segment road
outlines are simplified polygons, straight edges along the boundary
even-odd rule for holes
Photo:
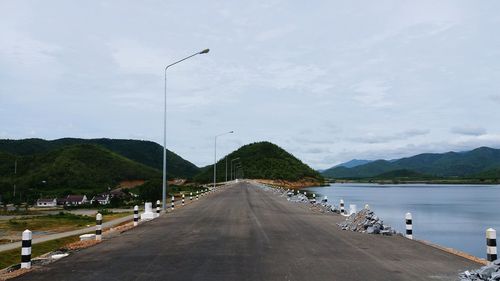
[[[334,224],[342,219],[339,215],[315,213],[306,206],[288,202],[283,198],[248,183],[242,182],[171,213],[126,232],[121,235],[23,276],[15,280],[218,280],[374,280],[455,280],[459,271],[480,266],[468,260],[398,236],[389,237],[342,231]]]

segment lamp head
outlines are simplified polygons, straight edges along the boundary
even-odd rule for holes
[[[205,54],[209,52],[209,51],[208,47],[207,49],[202,50],[204,51],[199,52],[199,54]]]

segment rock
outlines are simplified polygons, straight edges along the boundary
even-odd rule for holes
[[[338,224],[343,230],[349,230],[359,232],[365,232],[371,234],[377,234],[392,235],[396,233],[389,225],[384,225],[382,221],[371,211],[367,209],[364,209],[347,217],[346,221]]]

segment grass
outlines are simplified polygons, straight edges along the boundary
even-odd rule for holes
[[[73,236],[64,238],[58,239],[32,245],[32,258],[36,257],[41,255],[52,251],[57,250],[70,243],[74,242],[79,241],[79,236]],[[21,248],[17,248],[12,250],[1,252],[0,257],[0,269],[2,269],[18,263],[20,263],[21,255]]]
[[[12,234],[16,232],[21,232],[27,229],[34,231],[46,231],[54,233],[73,230],[85,227],[88,225],[95,225],[95,217],[91,216],[77,215],[65,212],[60,212],[59,214],[51,215],[16,218],[5,221],[0,221],[0,228]],[[104,222],[129,215],[132,213],[110,213],[104,213],[103,218]]]

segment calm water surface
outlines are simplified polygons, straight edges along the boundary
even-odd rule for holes
[[[485,230],[490,227],[500,231],[500,185],[440,185],[412,184],[400,185],[358,184],[333,184],[327,187],[318,187],[308,188],[308,190],[322,196],[327,195],[330,203],[337,205],[340,199],[344,199],[347,211],[350,204],[356,204],[359,211],[366,203],[387,224],[393,227],[399,232],[404,232],[405,227],[404,216],[406,212],[411,212],[413,216],[413,232],[414,238],[430,241],[441,245],[454,248],[468,253],[478,257],[485,258],[486,253],[485,238]]]

